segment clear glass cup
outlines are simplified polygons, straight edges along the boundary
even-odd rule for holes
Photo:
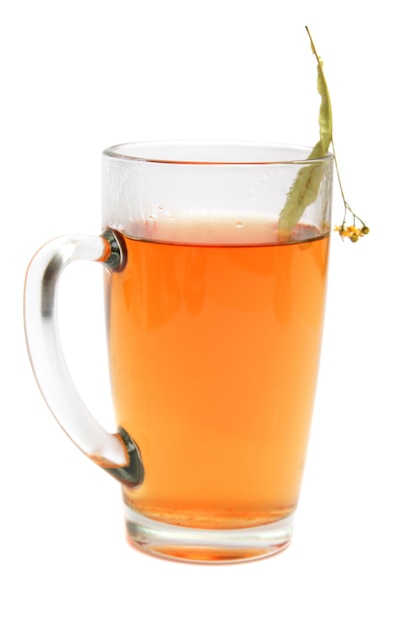
[[[128,541],[146,552],[183,561],[229,562],[255,559],[275,554],[290,543],[304,465],[316,386],[324,310],[331,211],[332,155],[309,161],[310,148],[252,143],[148,142],[116,146],[103,152],[102,236],[62,236],[46,244],[34,257],[27,272],[25,303],[26,335],[32,366],[47,404],[66,433],[85,454],[122,484]],[[101,262],[105,269],[106,316],[111,383],[117,429],[115,434],[107,433],[89,413],[71,379],[62,352],[55,316],[57,283],[62,270],[75,259]],[[277,220],[299,171],[308,174],[320,167],[321,181],[317,193],[290,232],[280,230]]]

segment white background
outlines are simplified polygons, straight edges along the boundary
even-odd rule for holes
[[[400,410],[399,255],[400,201],[399,124],[400,40],[395,1],[357,2],[226,0],[109,0],[64,2],[16,0],[3,4],[0,13],[0,201],[2,221],[1,362],[1,437],[0,623],[10,626],[25,624],[192,624],[378,624],[401,624],[400,589]],[[308,24],[324,62],[333,104],[337,155],[348,200],[371,227],[371,235],[355,245],[333,236],[327,312],[320,378],[307,466],[292,546],[278,557],[245,565],[217,566],[183,565],[148,557],[126,546],[119,486],[82,456],[52,419],[37,389],[26,354],[22,320],[22,293],[25,269],[33,253],[46,240],[66,232],[98,233],[100,225],[100,153],[105,146],[127,141],[170,138],[247,139],[314,144],[317,138],[318,97],[315,86],[315,65],[304,28]],[[61,302],[61,325],[68,344],[67,355],[87,403],[101,422],[112,424],[105,354],[100,267],[69,269]],[[334,222],[342,222],[342,205],[337,187],[334,196]]]

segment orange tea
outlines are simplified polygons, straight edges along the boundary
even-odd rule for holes
[[[118,425],[129,433],[139,446],[145,469],[145,482],[137,489],[124,488],[125,499],[129,506],[148,518],[176,525],[208,529],[231,529],[262,525],[290,515],[296,508],[305,458],[317,377],[324,307],[329,238],[312,227],[299,224],[289,242],[280,242],[273,225],[267,224],[263,242],[259,230],[229,244],[198,245],[126,238],[119,234],[126,248],[126,264],[122,270],[109,274],[107,281],[108,332],[112,389]],[[237,223],[238,231],[245,225]]]
[[[234,562],[271,556],[289,545],[304,466],[317,377],[324,307],[331,211],[333,157],[329,154],[316,159],[312,147],[251,142],[161,141],[124,144],[107,148],[102,155],[102,235],[64,235],[45,244],[34,257],[27,272],[25,295],[25,327],[30,357],[41,391],[57,421],[81,451],[123,485],[127,537],[130,544],[152,554],[185,561]],[[110,375],[118,432],[106,431],[88,410],[70,376],[58,334],[56,297],[59,278],[70,262],[82,260],[102,263],[106,271],[106,307]]]

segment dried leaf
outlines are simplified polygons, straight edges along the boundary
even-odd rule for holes
[[[319,121],[320,139],[322,154],[318,155],[321,157],[326,155],[330,146],[332,139],[332,117],[330,97],[325,77],[323,71],[323,64],[316,51],[308,29],[306,29],[310,38],[312,51],[318,61],[317,68],[318,75],[317,82],[317,88],[318,92],[321,97],[321,102],[318,121]]]
[[[319,123],[320,138],[307,158],[311,163],[301,168],[298,173],[287,195],[287,200],[280,214],[278,224],[280,236],[285,237],[289,236],[291,232],[302,216],[306,208],[315,201],[318,195],[324,172],[323,163],[314,163],[312,159],[319,159],[327,154],[332,138],[332,118],[330,98],[323,70],[322,62],[317,53],[308,29],[306,27],[311,43],[312,51],[318,61],[317,68],[318,75],[317,84],[318,93],[321,97],[321,102],[318,119]]]

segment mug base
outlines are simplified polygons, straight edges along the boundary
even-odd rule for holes
[[[281,519],[266,525],[247,528],[220,530],[199,529],[172,525],[153,520],[142,515],[125,505],[127,538],[130,545],[152,555],[172,560],[199,563],[230,563],[256,560],[272,556],[287,548],[291,540],[293,529],[293,515]]]

